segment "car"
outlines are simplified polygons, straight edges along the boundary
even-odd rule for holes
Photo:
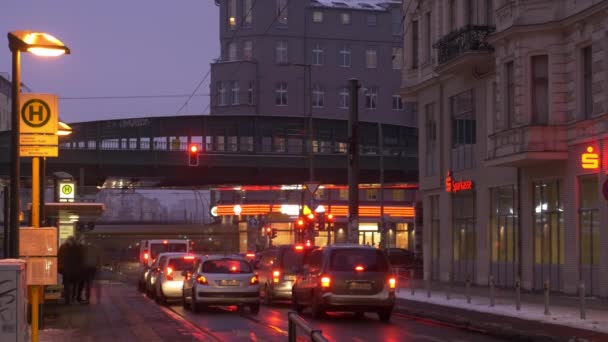
[[[393,269],[400,275],[404,278],[410,279],[410,271],[414,271],[414,278],[421,279],[423,274],[423,260],[415,253],[409,250],[401,248],[388,248],[384,250],[388,258],[390,264]]]
[[[254,266],[259,276],[261,295],[266,305],[271,305],[277,300],[291,300],[292,296],[292,286],[297,273],[301,272],[305,257],[315,247],[297,244],[292,244],[288,245],[281,245],[269,248],[262,252],[258,261]]]
[[[190,252],[190,240],[182,239],[166,239],[162,240],[158,239],[154,239],[150,240],[140,240],[139,262],[140,266],[138,278],[138,289],[142,292],[146,292],[145,282],[153,263],[158,260],[158,256],[160,253],[173,252]]]
[[[305,307],[311,307],[313,318],[318,318],[328,311],[347,311],[362,314],[366,312],[376,312],[382,322],[386,322],[390,320],[395,303],[395,291],[397,284],[397,280],[390,267],[387,257],[383,251],[371,246],[342,244],[322,247],[312,250],[304,262],[303,270],[296,278],[292,293],[292,304],[297,312],[301,313]]]
[[[184,308],[197,312],[211,305],[236,305],[240,307],[248,306],[252,314],[258,314],[260,306],[259,295],[259,278],[254,272],[252,265],[242,257],[238,256],[209,255],[196,262],[192,270],[183,272],[185,278],[182,291],[182,300]]]
[[[159,304],[167,304],[168,300],[182,299],[183,282],[185,277],[184,271],[192,270],[197,259],[203,257],[187,253],[170,253],[158,266],[158,271],[156,275],[155,284],[154,297]]]
[[[167,258],[173,254],[182,255],[186,253],[169,252],[167,253],[159,253],[156,257],[152,262],[151,266],[144,272],[143,288],[143,292],[151,298],[155,298],[156,292],[156,280],[158,276],[161,271],[160,265],[164,265]]]

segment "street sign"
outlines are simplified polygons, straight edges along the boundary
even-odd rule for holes
[[[58,145],[58,136],[54,134],[20,134],[20,145],[35,145],[54,146]]]
[[[74,202],[75,194],[75,189],[76,185],[74,181],[59,181],[58,184],[57,193],[59,194],[58,199],[59,197],[59,202]]]
[[[20,133],[41,133],[54,134],[57,132],[58,120],[58,100],[56,95],[50,94],[43,94],[25,93],[20,96],[21,100],[20,113]]]
[[[20,147],[20,157],[58,157],[58,145],[50,146],[34,146],[24,145]]]
[[[320,184],[321,183],[315,182],[307,182],[309,183],[304,183],[305,186],[310,193],[313,194],[316,192]]]
[[[608,202],[608,177],[604,182],[602,186],[602,192],[604,197]]]

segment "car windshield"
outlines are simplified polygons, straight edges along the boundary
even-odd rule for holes
[[[246,261],[242,260],[232,259],[220,259],[218,260],[213,260],[205,261],[202,265],[202,273],[230,274],[239,273],[252,273],[252,269],[250,265]]]
[[[334,271],[352,271],[361,266],[365,271],[386,272],[390,269],[381,250],[374,249],[354,248],[352,249],[337,249],[332,252],[330,262],[330,269]]]
[[[182,257],[178,258],[174,258],[169,260],[169,262],[168,267],[172,268],[174,270],[179,271],[190,270],[194,267],[193,266],[195,260],[193,258],[191,259],[185,259]]]
[[[164,244],[161,243],[157,244],[152,244],[151,247],[151,256],[154,260],[158,254],[165,252],[187,252],[187,247],[186,243],[170,243]]]
[[[307,251],[303,250],[285,249],[283,255],[281,268],[286,272],[291,272],[295,273],[300,272],[302,267],[305,255]]]

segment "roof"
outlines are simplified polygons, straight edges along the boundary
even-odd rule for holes
[[[316,7],[320,7],[341,8],[363,10],[382,11],[386,11],[390,5],[400,5],[402,0],[311,0],[311,6]]]

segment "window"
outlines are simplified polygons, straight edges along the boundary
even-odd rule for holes
[[[349,89],[345,87],[339,90],[338,98],[339,100],[339,108],[342,109],[348,109],[350,104],[350,96]]]
[[[340,23],[343,25],[350,25],[351,20],[350,13],[340,13]]]
[[[548,92],[548,55],[540,55],[538,56],[533,56],[531,61],[532,71],[532,124],[543,125],[548,124],[548,107],[549,103]]]
[[[377,66],[377,54],[376,50],[372,49],[368,49],[367,51],[366,49],[366,67],[369,68],[376,68]]]
[[[216,81],[216,92],[217,104],[218,106],[222,106],[226,105],[226,91],[224,82],[220,81]]]
[[[582,49],[582,93],[583,93],[581,98],[583,102],[582,110],[583,118],[587,119],[591,117],[593,113],[593,100],[592,77],[593,77],[592,70],[592,49],[590,45]]]
[[[477,254],[477,238],[476,215],[476,197],[474,192],[468,192],[464,193],[452,194],[452,242],[453,262],[452,267],[454,280],[462,282],[468,277],[475,278],[475,262]]]
[[[246,40],[248,41],[244,41],[243,46],[243,58],[246,60],[251,60],[253,57],[253,50],[252,52],[253,46],[253,42],[250,40]]]
[[[239,103],[239,86],[238,81],[232,81],[231,94],[231,104],[234,105],[238,105]]]
[[[229,53],[228,59],[229,61],[233,61],[237,60],[237,46],[235,42],[232,42],[228,44],[228,55]]]
[[[367,88],[365,92],[365,97],[366,109],[373,110],[377,109],[377,94],[378,92],[377,87],[373,86],[368,88]]]
[[[579,218],[580,234],[579,238],[580,244],[579,248],[580,254],[581,277],[585,282],[586,287],[592,294],[598,290],[599,281],[599,276],[597,266],[599,266],[600,254],[600,214],[599,209],[600,205],[597,188],[599,187],[597,175],[587,175],[579,178]]]
[[[243,0],[243,7],[244,17],[243,26],[246,27],[251,27],[252,24],[253,14],[252,0]]]
[[[406,193],[405,190],[396,189],[391,191],[391,199],[394,201],[405,201],[406,197]]]
[[[425,147],[426,149],[425,153],[426,163],[426,176],[433,176],[437,174],[438,164],[438,157],[437,153],[438,149],[438,143],[437,138],[438,134],[437,129],[437,120],[434,109],[434,104],[430,103],[425,105],[425,109],[426,121],[425,125],[426,131]]]
[[[501,286],[512,286],[517,275],[518,255],[518,244],[519,238],[518,219],[517,188],[512,185],[490,188],[490,227],[491,249],[491,268],[497,284]]]
[[[506,116],[505,114],[506,124],[507,129],[514,126],[515,122],[515,96],[514,73],[514,62],[510,61],[505,64],[505,108]]]
[[[419,60],[419,32],[418,21],[416,21],[418,20],[412,21],[412,28],[411,26],[412,32],[412,69],[414,69],[418,68]]]
[[[469,90],[454,96],[450,97],[450,103],[452,131],[452,170],[457,170],[468,169],[474,167],[474,146],[476,143],[476,123],[474,109],[473,91]]]
[[[432,30],[431,13],[427,11],[426,16],[426,21],[425,19],[426,25],[426,59],[429,63],[432,62]]]
[[[391,12],[392,33],[394,35],[401,35],[403,30],[402,23],[402,16],[401,9],[399,8],[393,8]]]
[[[288,87],[286,82],[281,82],[276,85],[275,92],[275,105],[280,106],[286,106],[288,103],[288,97],[287,93],[288,91]]]
[[[288,21],[288,0],[276,0],[276,8],[277,22],[281,25],[287,25]]]
[[[392,98],[392,110],[395,111],[403,111],[404,108],[403,105],[402,99],[400,95],[393,95]]]
[[[377,24],[377,18],[376,14],[368,14],[367,17],[367,25],[370,26],[376,26]]]
[[[275,47],[275,62],[281,64],[288,63],[288,48],[287,41],[277,41]]]
[[[393,47],[392,50],[392,69],[397,70],[401,69],[402,67],[403,61],[403,57],[402,52],[403,54],[403,49],[399,47]]]
[[[319,44],[315,44],[315,45],[312,51],[313,53],[313,59],[312,64],[318,66],[323,65],[324,61],[324,52],[323,47]]]
[[[349,47],[348,46],[344,46],[339,52],[339,66],[342,67],[350,67],[351,65],[351,51]]]
[[[450,32],[455,30],[456,28],[456,8],[455,1],[457,0],[448,0],[448,29]]]
[[[248,83],[248,104],[250,105],[254,105],[255,103],[255,81],[251,80]]]
[[[366,200],[369,201],[376,201],[378,198],[378,189],[369,189],[365,191]]]
[[[318,23],[324,22],[323,21],[323,12],[321,11],[313,11],[313,17],[312,15],[313,21],[313,22]]]
[[[312,104],[313,108],[323,108],[324,106],[324,96],[325,92],[324,88],[320,85],[314,85],[312,93],[313,97],[312,99],[313,103]]]
[[[237,11],[236,0],[228,0],[227,3],[227,7],[228,19],[227,23],[230,30],[232,30],[236,29],[237,23]]]

